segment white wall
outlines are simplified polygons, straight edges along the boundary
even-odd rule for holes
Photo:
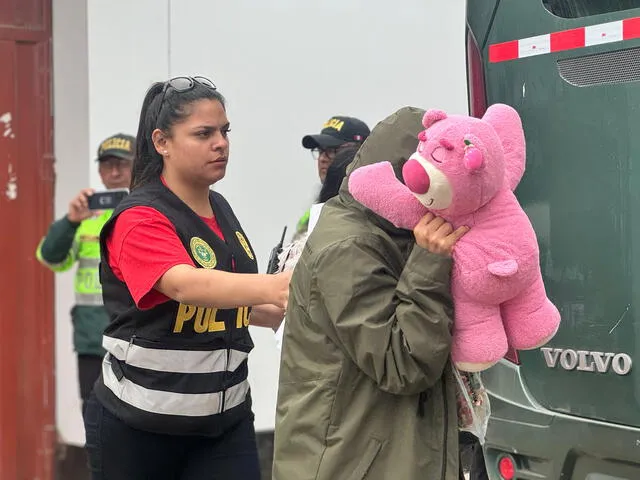
[[[227,177],[215,187],[229,199],[248,234],[264,269],[271,247],[276,243],[286,223],[291,231],[319,187],[313,162],[300,143],[302,135],[319,131],[323,122],[334,114],[358,116],[371,126],[401,106],[440,107],[454,113],[465,113],[464,1],[406,0],[394,4],[381,0],[326,0],[314,3],[308,0],[235,0],[231,2],[208,0],[88,0],[88,137],[91,147],[82,153],[91,159],[98,142],[115,131],[135,132],[142,98],[151,81],[179,75],[205,75],[213,80],[228,100],[228,112],[232,125],[232,155]],[[278,373],[278,360],[271,332],[252,327],[256,348],[249,359],[257,430],[273,429]],[[58,303],[71,302],[70,286],[59,281]],[[77,390],[75,384],[63,395],[58,381],[59,398],[71,404],[70,398]],[[99,187],[98,173],[90,167],[90,184]],[[58,307],[58,323],[68,322],[66,311]],[[68,429],[68,438],[81,438],[75,425]],[[61,163],[59,185],[71,163]],[[56,116],[67,106],[56,102]],[[60,352],[58,358],[64,357],[67,365],[70,352]],[[65,412],[64,417],[80,417],[78,412]],[[57,348],[70,348],[61,338]],[[59,28],[60,37],[71,33]],[[114,24],[114,12],[127,12],[118,15]],[[54,0],[63,5],[71,0]]]
[[[165,79],[169,74],[169,19],[168,0],[129,0],[88,0],[89,111],[91,155],[95,158],[97,147],[108,136],[120,132],[136,135],[140,108],[145,92],[153,81]],[[91,187],[103,188],[96,168],[91,168]]]
[[[54,144],[56,161],[55,210],[57,218],[65,214],[70,200],[76,193],[89,184],[89,170],[93,168],[89,159],[88,86],[86,11],[84,3],[76,0],[53,0],[53,66]],[[80,412],[80,403],[76,361],[72,345],[72,329],[69,311],[74,302],[73,287],[73,272],[56,275],[56,343],[55,347],[56,375],[56,406],[57,426],[62,439],[70,443],[81,444],[85,441]]]

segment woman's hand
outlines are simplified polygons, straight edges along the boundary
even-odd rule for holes
[[[271,275],[272,281],[271,281],[273,290],[272,295],[273,299],[271,303],[276,306],[286,311],[289,295],[289,285],[293,271],[286,271],[278,274]]]
[[[428,212],[418,223],[413,230],[416,242],[421,247],[433,253],[451,257],[454,248],[457,241],[469,231],[469,228],[465,226],[460,227],[454,231],[453,227],[443,219],[434,215]]]

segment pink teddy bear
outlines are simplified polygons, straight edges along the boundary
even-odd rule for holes
[[[420,132],[418,149],[405,163],[402,173],[405,184],[397,179],[389,161],[357,168],[349,177],[349,191],[357,201],[400,228],[413,229],[419,220],[430,211],[451,223],[455,228],[466,225],[471,229],[456,245],[453,254],[452,289],[455,311],[452,358],[458,369],[471,372],[487,369],[505,355],[509,347],[523,350],[539,348],[554,336],[559,326],[560,314],[547,297],[540,270],[537,239],[531,224],[513,193],[525,170],[525,140],[520,118],[516,111],[507,105],[495,104],[490,107],[482,119],[465,116],[451,115],[439,110],[428,110],[423,117],[424,131]]]

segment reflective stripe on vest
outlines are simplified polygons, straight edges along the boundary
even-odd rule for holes
[[[248,353],[232,349],[220,349],[208,351],[179,350],[146,348],[126,341],[105,335],[103,335],[103,348],[116,358],[132,366],[149,370],[177,373],[211,373],[228,371],[233,373],[248,357]],[[227,352],[229,352],[229,356],[227,360]]]
[[[151,390],[136,384],[125,378],[118,380],[111,367],[110,354],[108,353],[103,361],[102,369],[104,385],[112,391],[114,395],[122,401],[134,407],[144,411],[159,414],[185,416],[189,417],[200,416],[205,416],[222,413],[223,392],[219,392],[203,394],[186,394],[156,390]],[[229,410],[243,403],[249,390],[249,384],[247,378],[244,381],[227,389],[224,393],[224,411]]]
[[[83,293],[75,292],[75,304],[79,306],[103,306],[103,300],[102,293]]]
[[[78,250],[78,245],[75,239],[65,259],[60,262],[56,263],[51,263],[46,261],[42,256],[42,246],[46,238],[43,238],[40,242],[37,248],[36,253],[36,257],[38,261],[47,267],[54,272],[63,272],[69,270],[73,265],[76,259]]]
[[[93,269],[98,269],[99,267],[100,262],[100,258],[91,258],[83,257],[78,259],[78,268]]]

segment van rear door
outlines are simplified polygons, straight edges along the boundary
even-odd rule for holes
[[[640,0],[523,0],[479,1],[468,1],[467,20],[470,32],[469,81],[476,86],[470,102],[473,111],[481,101],[472,97],[486,93],[485,103],[507,103],[521,113],[527,141],[527,171],[516,193],[536,229],[540,246],[542,271],[549,296],[562,313],[562,325],[556,337],[542,349],[518,353],[521,373],[532,396],[546,408],[562,413],[640,427],[640,168]],[[482,72],[473,71],[473,45],[477,45]]]

